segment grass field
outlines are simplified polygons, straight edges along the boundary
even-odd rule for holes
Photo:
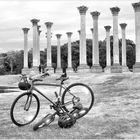
[[[57,120],[48,127],[45,127],[35,132],[32,129],[34,124],[47,112],[47,113],[51,112],[48,107],[46,102],[40,96],[41,102],[41,109],[39,115],[35,121],[31,124],[23,127],[18,127],[13,124],[10,118],[10,113],[9,115],[11,105],[14,99],[21,93],[17,90],[19,92],[4,93],[0,93],[0,139],[140,139],[140,74],[127,73],[125,74],[92,74],[86,73],[88,74],[74,74],[70,75],[70,79],[65,83],[69,84],[75,82],[82,82],[88,84],[93,89],[95,98],[95,102],[93,107],[89,113],[84,117],[78,120],[76,124],[72,128],[66,129],[61,129],[57,124]],[[4,76],[0,78],[0,85],[16,86],[18,80],[18,76],[10,76],[7,84],[7,78],[8,77]],[[44,92],[52,97],[54,97],[50,94],[46,92],[53,89],[41,88]],[[44,81],[48,81],[47,77]]]

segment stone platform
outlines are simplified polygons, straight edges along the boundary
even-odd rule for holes
[[[115,65],[111,66],[111,73],[122,73],[122,66],[118,64],[113,64]]]
[[[85,64],[81,64],[77,69],[77,72],[90,72],[90,70],[89,66]]]
[[[99,73],[103,72],[103,70],[101,66],[99,65],[93,65],[91,68],[91,72],[94,73]]]
[[[134,66],[133,67],[133,71],[134,73],[139,72],[140,72],[140,62],[136,62]]]

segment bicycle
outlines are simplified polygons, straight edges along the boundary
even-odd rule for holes
[[[10,113],[11,119],[14,124],[18,126],[22,126],[27,125],[34,121],[38,114],[40,109],[40,101],[38,97],[34,92],[35,91],[45,98],[47,100],[50,102],[50,108],[55,110],[55,114],[48,114],[36,124],[33,128],[35,130],[42,127],[46,125],[47,126],[52,122],[55,120],[55,115],[56,115],[60,116],[58,117],[64,119],[63,115],[68,116],[72,121],[73,119],[72,123],[73,125],[76,121],[76,120],[86,115],[92,107],[94,102],[94,94],[91,88],[85,84],[81,83],[74,83],[68,86],[64,86],[64,81],[68,80],[69,78],[66,73],[59,78],[55,80],[60,80],[60,84],[52,83],[42,83],[37,81],[43,81],[43,79],[39,78],[29,78],[29,80],[27,80],[27,76],[22,74],[22,78],[23,82],[19,82],[19,88],[23,90],[27,90],[27,91],[18,96],[14,101],[11,107]],[[50,99],[45,95],[38,89],[37,90],[36,85],[47,86],[59,87],[59,93],[55,92],[56,101],[55,102]],[[59,123],[60,121],[58,123],[61,128],[61,123]],[[64,92],[62,94],[62,90],[63,88]],[[44,75],[49,75],[48,73]],[[68,120],[68,118],[64,118],[67,120]],[[43,75],[40,77],[44,77]]]

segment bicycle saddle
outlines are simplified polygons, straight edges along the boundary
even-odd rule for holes
[[[70,78],[66,76],[68,75],[65,73],[61,75],[59,79],[58,77],[56,80],[60,80],[62,82],[66,81],[66,80]]]

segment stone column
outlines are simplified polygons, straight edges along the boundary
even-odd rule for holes
[[[113,60],[112,73],[118,73],[122,72],[122,69],[120,68],[122,68],[119,63],[119,47],[118,32],[118,14],[120,10],[120,8],[116,7],[112,7],[114,8],[110,8],[111,12],[113,16]]]
[[[71,40],[72,32],[68,32],[66,33],[68,37],[68,67],[67,72],[73,72],[72,65],[72,53],[71,44]]]
[[[111,60],[110,47],[110,32],[111,26],[104,26],[104,27],[106,31],[106,66],[105,71],[106,73],[110,73],[111,71]]]
[[[38,45],[39,51],[39,56],[38,54],[39,60],[39,65],[41,65],[40,62],[40,38],[41,30],[39,30],[38,33],[39,38],[38,42],[39,46]]]
[[[125,31],[127,24],[125,23],[124,23],[120,24],[120,25],[122,32],[122,72],[128,72],[129,71],[126,63],[126,36],[125,38],[126,34],[125,36]]]
[[[29,74],[28,63],[28,31],[31,29],[27,28],[22,28],[24,35],[24,65],[22,70],[22,74]]]
[[[51,72],[53,72],[54,71],[52,67],[52,58],[51,45],[51,28],[53,24],[52,22],[47,22],[45,23],[47,30],[47,69]]]
[[[92,54],[94,62],[92,67],[91,70],[93,72],[98,72],[96,73],[101,72],[102,72],[102,68],[99,63],[99,51],[98,36],[98,18],[100,14],[98,11],[94,11],[96,12],[91,12],[91,13],[93,20],[93,29],[94,27],[93,41],[94,44],[93,47],[94,45],[93,50],[93,54]]]
[[[77,31],[79,35],[79,52],[80,50],[79,55],[79,65],[80,63],[80,58],[81,46],[80,48],[81,44],[81,31],[79,30]]]
[[[95,62],[94,61],[94,55],[93,57],[94,51],[94,30],[95,29],[91,28],[92,36],[92,66]]]
[[[37,43],[37,53],[38,61],[37,62],[39,67],[40,63],[40,35],[41,31],[38,29],[42,26],[38,26],[37,28],[38,30]]]
[[[134,9],[135,13],[135,35],[136,49],[136,62],[134,66],[133,67],[133,72],[140,72],[140,2],[136,3],[133,3],[132,5]]]
[[[62,72],[61,65],[61,50],[60,39],[62,35],[60,34],[56,34],[57,40],[57,67],[56,72]]]
[[[39,20],[37,19],[33,19],[31,20],[33,27],[33,62],[31,71],[31,75],[35,75],[39,73],[39,71],[38,66],[39,68],[38,63],[38,51],[37,53],[38,49],[38,24]]]
[[[80,38],[80,66],[78,67],[78,71],[89,71],[89,68],[87,64],[87,59],[86,44],[86,19],[85,21],[86,11],[89,9],[85,6],[82,6],[78,7],[78,8],[81,18],[81,23],[80,36],[81,40]]]

